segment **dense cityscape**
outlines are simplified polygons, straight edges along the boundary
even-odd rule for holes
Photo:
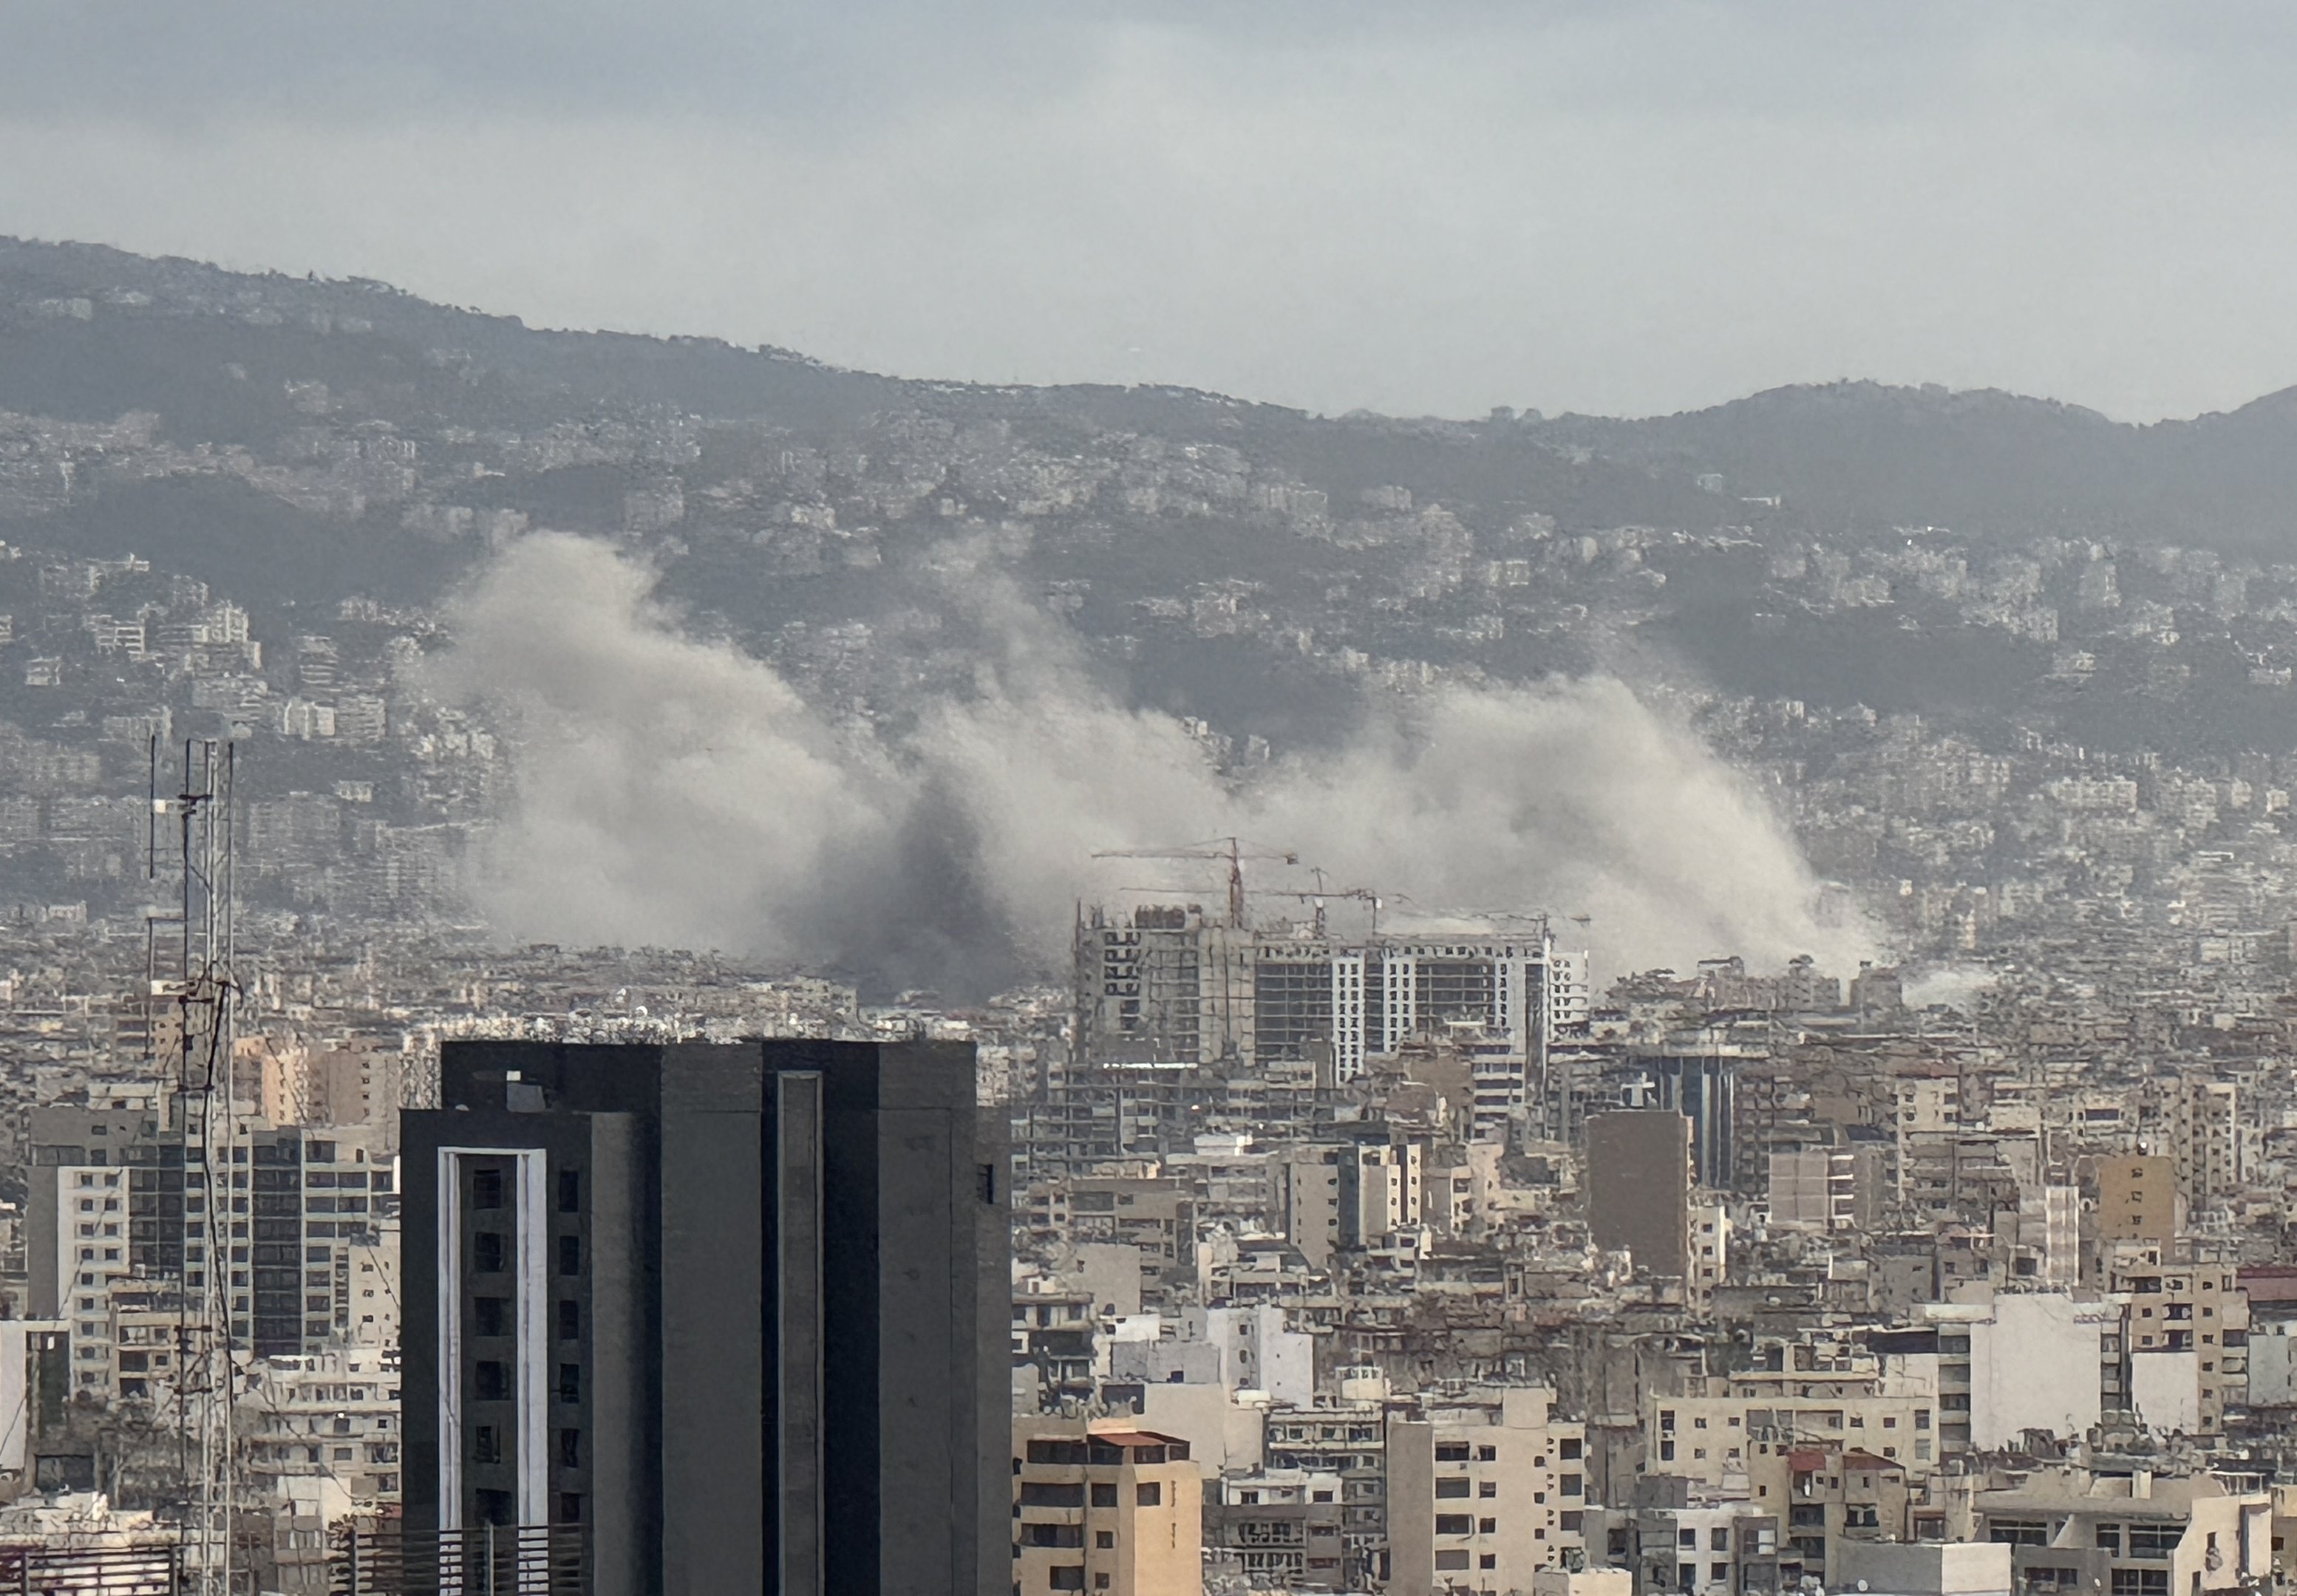
[[[836,1040],[886,1058],[969,1057],[988,1201],[1009,1212],[1012,1590],[1749,1596],[1848,1586],[1904,1596],[2185,1596],[2280,1585],[2295,1496],[2297,826],[2297,565],[2257,558],[2253,539],[2002,517],[1969,530],[1812,511],[1801,485],[1529,413],[1466,423],[1313,418],[1173,390],[1019,390],[892,383],[701,341],[568,342],[383,290],[13,243],[0,260],[0,1573],[53,1546],[145,1555],[183,1544],[200,1492],[183,1425],[228,1369],[227,1532],[257,1591],[335,1590],[357,1546],[422,1506],[405,1374],[432,1325],[406,1318],[414,1218],[458,1111],[515,1121],[531,1044],[612,1044],[672,1063],[680,1045]],[[1802,867],[1760,910],[1704,883],[1662,808],[1571,840],[1537,816],[1493,826],[1585,855],[1460,900],[1459,875],[1296,836],[1057,829],[1052,945],[1016,901],[959,896],[925,937],[771,926],[688,947],[674,916],[614,938],[502,887],[538,847],[531,722],[455,669],[488,571],[566,533],[632,561],[685,638],[762,663],[819,723],[889,751],[1033,627],[1237,790],[1314,757],[1347,780],[1362,717],[1560,681],[1617,686],[1536,749],[1611,794],[1667,782],[1620,704],[1665,728],[1733,818],[1708,860],[1776,830]],[[175,944],[193,816],[231,833],[230,1049],[203,1088],[185,1077],[201,988]],[[490,1525],[595,1525],[591,1423],[558,1430],[559,1479]],[[2014,411],[2026,401],[1844,386],[1745,401],[1775,413]],[[757,731],[702,695],[654,705],[711,753]],[[200,1095],[226,1104],[231,1223],[191,1127]],[[190,748],[231,750],[232,803],[202,811]],[[570,1118],[622,1112],[572,1065],[547,1090]],[[955,555],[1025,617],[985,616],[949,574]],[[210,1293],[234,1327],[220,1355],[191,1330]],[[511,1466],[482,1427],[465,1464]]]

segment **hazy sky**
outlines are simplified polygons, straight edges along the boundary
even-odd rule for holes
[[[244,266],[385,277],[429,297],[521,314],[533,323],[710,333],[908,375],[1178,382],[1322,408],[1476,414],[1494,404],[1637,413],[1695,407],[1779,383],[1851,375],[2039,391],[2136,419],[2228,407],[2297,381],[2297,6],[2260,4],[1364,4],[1310,0],[1144,4],[950,0],[10,0],[0,7],[0,233],[92,240]]]

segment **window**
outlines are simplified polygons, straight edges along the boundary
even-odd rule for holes
[[[581,1266],[581,1241],[579,1236],[568,1235],[558,1238],[558,1272],[563,1275],[579,1275]]]
[[[2185,1534],[2185,1526],[2181,1524],[2150,1523],[2130,1525],[2128,1532],[2128,1555],[2134,1559],[2166,1559],[2171,1557]]]
[[[1139,1483],[1136,1487],[1136,1505],[1142,1507],[1161,1506],[1161,1482],[1151,1481]]]
[[[575,1469],[580,1468],[580,1430],[567,1428],[558,1431],[558,1463],[562,1468]]]
[[[573,1340],[580,1338],[580,1309],[579,1302],[570,1299],[561,1299],[557,1305],[557,1335],[560,1339]]]
[[[473,1236],[473,1271],[481,1273],[499,1273],[505,1271],[506,1252],[506,1238],[501,1233],[481,1231]]]
[[[1678,1543],[1683,1549],[1696,1550],[1698,1543],[1698,1535],[1695,1528],[1681,1528],[1678,1533]]]
[[[1478,1518],[1478,1534],[1492,1534],[1496,1533],[1496,1520],[1493,1518]]]
[[[2048,1526],[2045,1521],[2013,1518],[1990,1518],[1988,1522],[1988,1539],[1991,1543],[2015,1545],[2046,1545],[2049,1542]]]
[[[561,1493],[558,1497],[558,1522],[570,1525],[581,1523],[583,1515],[583,1496],[575,1493]]]
[[[1465,1462],[1470,1460],[1470,1447],[1465,1444],[1438,1444],[1435,1449],[1435,1460],[1438,1462]]]
[[[1438,1535],[1465,1536],[1473,1533],[1473,1519],[1470,1514],[1437,1514],[1435,1518],[1435,1534]]]
[[[557,1210],[563,1213],[578,1213],[580,1208],[580,1174],[574,1171],[561,1171],[557,1176]]]
[[[2169,1596],[2170,1573],[2167,1568],[2153,1569],[2115,1568],[2112,1570],[2111,1596]]]
[[[472,1461],[480,1464],[496,1464],[502,1460],[499,1432],[497,1427],[490,1425],[479,1425],[473,1427],[471,1444]]]
[[[1458,1550],[1438,1550],[1435,1555],[1435,1568],[1438,1571],[1466,1571],[1470,1566],[1470,1554],[1465,1549]]]
[[[1478,1446],[1477,1451],[1478,1461],[1496,1461],[1496,1445],[1486,1444]]]
[[[499,1337],[511,1334],[511,1302],[507,1299],[490,1297],[477,1297],[473,1302],[473,1334],[483,1337]]]
[[[1435,1495],[1437,1500],[1467,1498],[1470,1493],[1470,1481],[1465,1477],[1438,1477],[1435,1483]]]
[[[1561,1475],[1559,1479],[1560,1494],[1566,1497],[1579,1497],[1583,1493],[1583,1476],[1577,1474]]]
[[[1496,1481],[1485,1480],[1478,1483],[1477,1494],[1481,1498],[1488,1499],[1496,1497]]]
[[[1478,1559],[1478,1567],[1482,1569],[1494,1569],[1496,1566],[1496,1555],[1493,1553],[1481,1553]]]
[[[575,1363],[561,1363],[558,1367],[558,1400],[564,1403],[575,1403],[580,1400],[581,1367]]]
[[[1581,1459],[1583,1444],[1581,1439],[1577,1437],[1566,1437],[1561,1439],[1559,1444],[1559,1458],[1568,1460]]]
[[[471,1207],[476,1210],[498,1210],[504,1205],[504,1187],[503,1173],[499,1169],[482,1168],[473,1171],[471,1185]]]
[[[483,1360],[474,1364],[473,1372],[475,1398],[480,1401],[506,1401],[511,1393],[508,1366],[498,1361]]]
[[[1096,1550],[1113,1550],[1115,1546],[1115,1534],[1113,1531],[1100,1530],[1095,1532],[1094,1545]]]
[[[1087,1448],[1083,1441],[1040,1438],[1030,1440],[1026,1444],[1027,1461],[1033,1464],[1080,1466],[1085,1463]]]
[[[1082,1591],[1085,1589],[1083,1567],[1080,1565],[1069,1566],[1056,1566],[1048,1570],[1050,1588],[1058,1591]]]
[[[2095,1528],[2095,1543],[2098,1548],[2118,1557],[2121,1550],[2121,1527],[2119,1524],[2100,1523]]]
[[[1567,1534],[1582,1533],[1584,1523],[1584,1513],[1577,1511],[1566,1511],[1560,1515],[1559,1528]]]
[[[1044,1548],[1083,1548],[1083,1530],[1077,1526],[1049,1524],[1028,1524],[1022,1526],[1022,1543],[1026,1546]]]
[[[1025,1482],[1020,1486],[1020,1502],[1023,1507],[1079,1508],[1084,1506],[1084,1487],[1081,1483]]]
[[[1091,1505],[1094,1508],[1114,1508],[1117,1505],[1116,1485],[1109,1483],[1096,1483],[1091,1485]]]
[[[1730,1544],[1730,1533],[1727,1527],[1719,1526],[1711,1528],[1709,1537],[1709,1551],[1717,1552],[1728,1552]]]

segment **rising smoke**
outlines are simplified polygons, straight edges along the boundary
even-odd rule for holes
[[[900,732],[834,720],[733,644],[695,638],[654,597],[651,571],[597,541],[539,533],[510,547],[459,597],[436,684],[457,698],[487,701],[513,730],[516,794],[477,888],[482,911],[507,934],[575,943],[709,947],[860,973],[876,982],[976,995],[1060,968],[1075,901],[1161,880],[1216,909],[1223,893],[1217,867],[1091,860],[1094,850],[1165,847],[1234,833],[1299,855],[1302,868],[1262,868],[1267,886],[1310,886],[1306,865],[1384,894],[1389,917],[1546,909],[1593,917],[1584,934],[1606,968],[1642,967],[1731,951],[1772,964],[1801,951],[1839,961],[1858,951],[1857,933],[1815,924],[1810,871],[1762,798],[1699,742],[1610,679],[1507,689],[1453,688],[1368,703],[1360,728],[1338,749],[1280,759],[1241,779],[1226,776],[1175,717],[1127,707],[1096,679],[1075,633],[1031,605],[980,544],[950,544],[928,575],[980,642],[969,675],[933,688]]]

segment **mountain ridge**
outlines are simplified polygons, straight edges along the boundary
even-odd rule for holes
[[[438,304],[374,280],[260,274],[92,244],[0,238],[0,407],[86,421],[111,420],[148,394],[171,425],[218,440],[293,424],[286,401],[226,388],[215,372],[243,365],[226,346],[273,350],[283,368],[302,363],[371,391],[379,414],[575,418],[605,406],[767,417],[801,436],[836,434],[885,409],[913,407],[1012,424],[1239,437],[1251,454],[1319,459],[1352,484],[1363,470],[1440,498],[1462,461],[1487,499],[1535,498],[1564,463],[1611,466],[1611,487],[1571,512],[1590,525],[1667,513],[1728,521],[1744,505],[1776,523],[1854,536],[1882,535],[1898,525],[1947,524],[1980,537],[2035,535],[2194,542],[2235,553],[2277,554],[2297,539],[2297,386],[2265,394],[2231,410],[2150,423],[2119,422],[2073,402],[2008,391],[1854,381],[1779,385],[1713,406],[1646,417],[1495,413],[1482,420],[1321,414],[1178,384],[1009,384],[899,377],[842,367],[777,346],[741,347],[714,337],[530,327],[517,316]],[[1627,480],[1639,474],[1669,485],[1656,506]],[[1721,504],[1680,498],[1693,481]]]

